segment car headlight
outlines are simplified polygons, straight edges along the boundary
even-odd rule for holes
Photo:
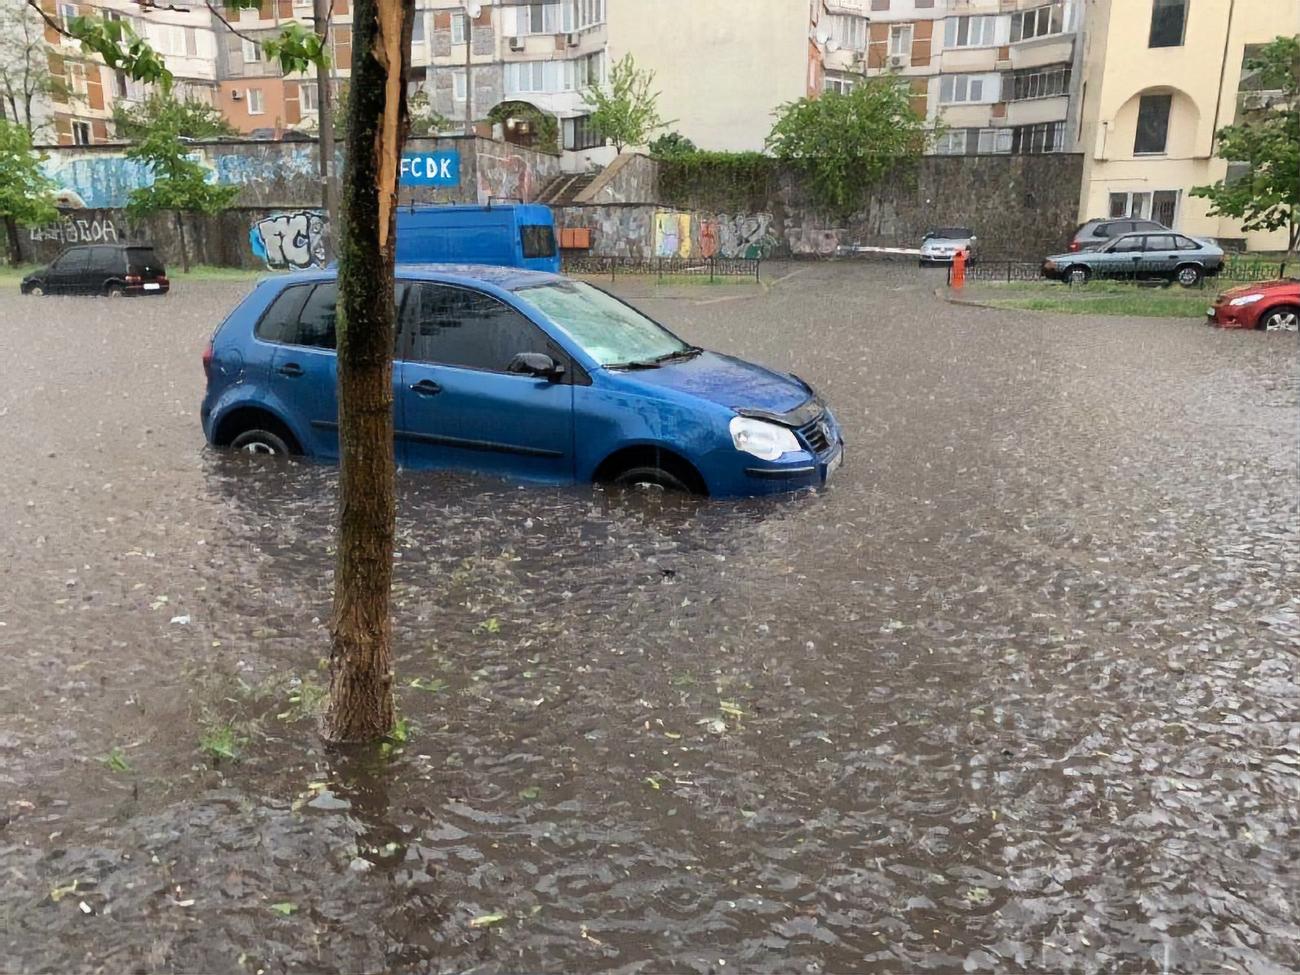
[[[1229,306],[1237,307],[1252,304],[1260,300],[1264,297],[1261,293],[1252,293],[1230,300]]]
[[[735,448],[764,460],[778,460],[784,453],[802,450],[792,431],[786,427],[749,417],[737,416],[730,421],[729,427]]]

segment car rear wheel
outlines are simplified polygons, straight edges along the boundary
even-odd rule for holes
[[[1178,268],[1175,273],[1175,278],[1179,284],[1186,288],[1196,287],[1200,283],[1203,277],[1203,272],[1201,268],[1194,265],[1185,265]]]
[[[278,456],[288,456],[291,452],[287,443],[281,436],[274,432],[266,429],[250,429],[241,433],[231,441],[231,449],[245,453]]]
[[[1293,332],[1300,331],[1300,306],[1282,306],[1270,310],[1260,319],[1259,329],[1266,331],[1282,331]]]
[[[113,298],[118,298],[123,296],[125,292],[122,286],[118,284],[110,284],[106,286],[104,294],[108,297]]]
[[[1091,272],[1088,267],[1081,265],[1075,265],[1068,268],[1065,274],[1065,278],[1068,283],[1072,285],[1081,285],[1085,284],[1090,280]]]

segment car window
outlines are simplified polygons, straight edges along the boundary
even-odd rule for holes
[[[1111,253],[1118,253],[1137,252],[1143,250],[1143,238],[1138,235],[1133,235],[1119,238],[1114,244],[1111,249]]]
[[[557,251],[553,229],[550,225],[521,225],[520,230],[523,258],[546,258],[553,257]]]
[[[1178,249],[1183,250],[1201,250],[1201,245],[1195,241],[1183,235],[1175,235],[1175,241]]]
[[[1154,234],[1145,237],[1145,251],[1150,252],[1174,250],[1173,237],[1167,234]]]
[[[287,337],[283,340],[288,344],[329,349],[334,349],[336,344],[336,320],[337,282],[327,282],[314,286],[298,317],[297,326],[291,337]]]
[[[267,342],[329,348],[335,348],[335,303],[337,291],[336,283],[330,282],[323,285],[299,285],[286,288],[274,299],[257,324],[255,330],[256,337]],[[395,295],[396,305],[399,310],[409,282],[397,281]]]
[[[543,284],[522,288],[515,292],[518,298],[538,309],[576,341],[588,355],[604,366],[650,360],[687,351],[689,347],[674,335],[627,304],[586,283],[566,280],[553,280]]]
[[[160,276],[165,273],[165,269],[152,247],[131,247],[126,249],[126,256],[129,272],[149,277]]]
[[[89,263],[89,248],[76,248],[68,251],[60,257],[54,266],[61,271],[81,272],[85,270]]]
[[[1093,232],[1093,237],[1106,238],[1116,235],[1112,230],[1113,224],[1103,223],[1096,226]]]
[[[416,361],[474,369],[505,372],[511,360],[519,353],[534,352],[557,356],[557,350],[540,329],[521,314],[494,297],[469,289],[430,283],[414,283],[403,310],[404,327],[410,337],[409,358]]]
[[[287,341],[296,333],[298,318],[304,302],[311,290],[310,284],[285,288],[265,312],[255,328],[256,337],[266,342],[281,343]]]

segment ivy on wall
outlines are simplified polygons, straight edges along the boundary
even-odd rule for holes
[[[659,160],[659,192],[663,202],[685,208],[728,211],[755,211],[767,209],[775,193],[778,174],[778,161],[758,152],[697,152],[667,154]]]

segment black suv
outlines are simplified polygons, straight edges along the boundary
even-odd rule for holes
[[[104,295],[109,296],[166,294],[170,288],[164,267],[151,246],[136,244],[94,244],[67,248],[50,264],[31,273],[22,280],[20,287],[21,293],[34,295],[55,294]]]
[[[1066,247],[1069,252],[1096,250],[1113,238],[1130,233],[1153,232],[1173,232],[1172,229],[1152,220],[1139,218],[1120,218],[1100,219],[1094,218],[1079,226]]]

